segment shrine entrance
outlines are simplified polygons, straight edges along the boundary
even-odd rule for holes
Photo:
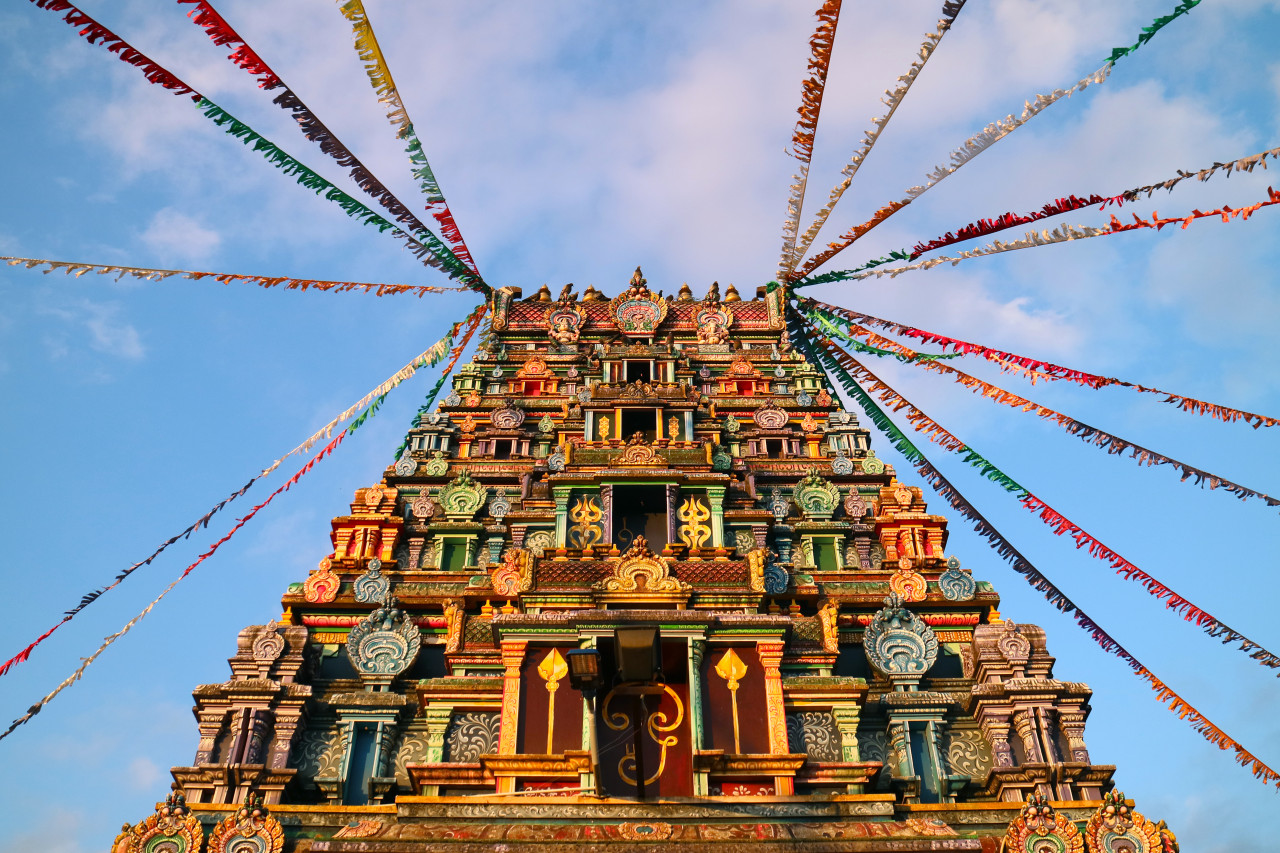
[[[665,485],[618,485],[613,487],[613,544],[620,550],[624,551],[630,547],[636,536],[641,535],[646,538],[650,549],[656,553],[661,551],[668,543],[668,527],[666,489]]]

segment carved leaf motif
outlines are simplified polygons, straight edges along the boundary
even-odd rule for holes
[[[857,737],[861,761],[873,761],[885,763],[887,759],[887,736],[884,731],[874,730],[858,730]]]
[[[478,761],[481,755],[497,753],[498,749],[500,717],[498,713],[476,712],[469,712],[460,714],[455,714],[450,723],[446,736],[444,761],[452,763],[473,763]]]
[[[834,716],[828,711],[816,711],[787,714],[788,743],[791,751],[807,753],[812,760],[833,762],[842,760],[842,740]]]
[[[985,777],[993,764],[990,750],[980,730],[958,730],[949,731],[946,753],[946,759],[952,773],[969,776],[980,784]]]
[[[341,737],[331,729],[310,728],[303,733],[298,746],[290,756],[289,765],[298,769],[300,777],[309,782],[317,777],[337,776],[342,754]]]
[[[406,786],[410,783],[406,767],[407,763],[423,763],[427,761],[429,744],[427,731],[410,731],[405,733],[398,747],[394,764],[397,781]]]

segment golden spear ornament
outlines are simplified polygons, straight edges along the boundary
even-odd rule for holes
[[[565,659],[557,649],[553,649],[539,665],[537,671],[544,680],[549,694],[548,707],[548,724],[546,754],[553,754],[553,741],[555,702],[555,695],[561,681],[568,673],[568,668]]]
[[[727,681],[727,686],[731,695],[733,727],[734,731],[734,748],[735,754],[741,754],[739,718],[736,695],[740,681],[747,673],[748,667],[736,654],[733,650],[729,649],[722,657],[715,667],[716,673]]]

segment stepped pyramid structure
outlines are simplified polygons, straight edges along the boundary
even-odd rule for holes
[[[420,413],[401,457],[332,521],[332,553],[284,594],[280,620],[240,631],[230,680],[194,691],[199,743],[190,766],[173,767],[174,791],[149,819],[120,833],[114,851],[355,851],[645,849],[699,850],[750,841],[774,850],[1173,851],[1177,842],[1112,789],[1113,767],[1094,763],[1084,741],[1091,693],[1087,685],[1055,677],[1043,630],[1000,617],[996,592],[947,551],[947,523],[874,452],[866,431],[789,340],[777,292],[744,301],[732,286],[697,299],[685,285],[675,297],[650,291],[639,270],[621,295],[496,291],[487,337],[436,410]]]

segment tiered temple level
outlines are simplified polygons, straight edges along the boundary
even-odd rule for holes
[[[332,553],[284,595],[281,621],[242,630],[230,680],[195,691],[200,740],[193,765],[172,770],[181,789],[150,821],[120,835],[117,851],[137,850],[180,826],[258,842],[253,849],[426,850],[437,844],[667,842],[698,846],[734,839],[864,850],[996,850],[1006,837],[1012,849],[1164,850],[1173,838],[1109,791],[1113,767],[1092,764],[1083,738],[1091,691],[1083,684],[1056,680],[1041,629],[1000,619],[997,595],[946,552],[947,524],[869,448],[869,436],[788,340],[776,293],[743,302],[732,287],[696,300],[685,285],[674,298],[651,292],[638,271],[621,296],[505,290],[495,293],[490,334],[437,410],[418,417],[404,455],[332,522]],[[660,675],[641,688],[615,677],[615,632],[632,625],[659,629]],[[605,682],[593,703],[572,686],[566,656],[582,647],[600,649]]]

